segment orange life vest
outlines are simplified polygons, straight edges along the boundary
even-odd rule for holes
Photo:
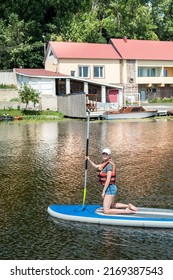
[[[109,161],[103,162],[100,166],[98,170],[99,174],[100,175],[98,175],[100,183],[103,185],[105,184],[107,177],[107,173],[103,173],[102,170],[107,166],[105,165],[111,164],[113,166],[113,170],[111,171],[111,175],[110,184],[115,184],[116,180],[116,166],[113,160],[111,159],[107,160]]]

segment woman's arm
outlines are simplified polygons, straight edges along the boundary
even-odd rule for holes
[[[100,164],[96,165],[98,164],[96,164],[92,161],[91,160],[89,157],[90,156],[86,157],[90,163],[94,168],[99,168]]]

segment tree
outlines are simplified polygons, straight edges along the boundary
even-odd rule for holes
[[[18,67],[37,67],[42,65],[44,55],[43,46],[43,42],[39,41],[33,41],[32,35],[30,35],[30,31],[33,27],[33,22],[25,23],[25,20],[19,20],[17,14],[13,13],[9,15],[9,21],[7,25],[1,20],[0,23],[0,37],[1,41],[0,46],[0,68],[7,69]]]
[[[100,23],[97,17],[96,13],[90,12],[92,13],[87,13],[76,15],[73,18],[70,25],[69,26],[68,31],[67,31],[65,36],[63,36],[63,39],[78,42],[82,42],[97,43],[95,42],[102,43],[106,43],[106,39],[103,37],[101,32],[100,31]]]
[[[36,68],[43,67],[44,53],[44,45],[51,40],[55,41],[57,40],[83,42],[104,43],[109,42],[109,38],[121,38],[125,36],[132,39],[159,40],[173,40],[173,0],[79,0],[39,0],[5,0],[7,1],[0,0],[0,69],[10,69],[15,67]]]
[[[129,0],[125,1],[121,0],[119,6],[119,12],[121,16],[120,21],[119,27],[119,31],[120,37],[126,36],[131,39],[158,40],[158,37],[156,33],[156,26],[154,23],[152,18],[150,9],[148,5],[143,2],[147,2],[149,1],[133,0]],[[113,37],[117,37],[115,33]]]
[[[35,105],[38,104],[40,99],[39,97],[39,93],[37,92],[38,91],[29,86],[25,84],[24,84],[22,88],[19,91],[19,96],[21,100],[22,103],[26,104],[26,110],[29,103],[30,102],[32,102],[34,105],[34,109],[35,107]]]
[[[168,41],[173,40],[173,0],[164,0],[166,1],[158,0],[151,0],[150,2],[151,16],[152,14],[153,21],[157,27],[157,29],[156,31],[158,36],[160,40]]]
[[[127,36],[128,38],[135,39],[142,39],[159,40],[156,31],[157,27],[154,23],[152,16],[150,7],[145,0],[128,0],[126,1],[122,0],[118,1],[108,0],[92,0],[90,8],[88,5],[88,11],[82,13],[78,13],[74,14],[69,24],[66,28],[66,35],[60,36],[65,40],[79,41],[86,42],[99,42],[104,43],[109,42],[109,38],[114,38]]]

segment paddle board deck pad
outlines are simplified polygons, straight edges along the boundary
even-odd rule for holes
[[[84,207],[81,205],[50,205],[48,208],[48,212],[52,217],[65,220],[80,222],[111,225],[121,226],[142,227],[166,228],[173,228],[173,210],[166,209],[150,208],[138,208],[138,212],[134,214],[128,214],[108,215],[103,213],[103,208],[99,205],[85,205]]]

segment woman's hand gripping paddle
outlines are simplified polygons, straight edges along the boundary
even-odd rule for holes
[[[87,191],[86,187],[87,177],[88,164],[88,160],[87,156],[88,158],[89,142],[89,136],[90,120],[90,111],[88,110],[87,126],[87,132],[86,147],[86,152],[85,167],[85,174],[84,185],[83,198],[82,211],[84,208],[86,197],[86,191]]]

